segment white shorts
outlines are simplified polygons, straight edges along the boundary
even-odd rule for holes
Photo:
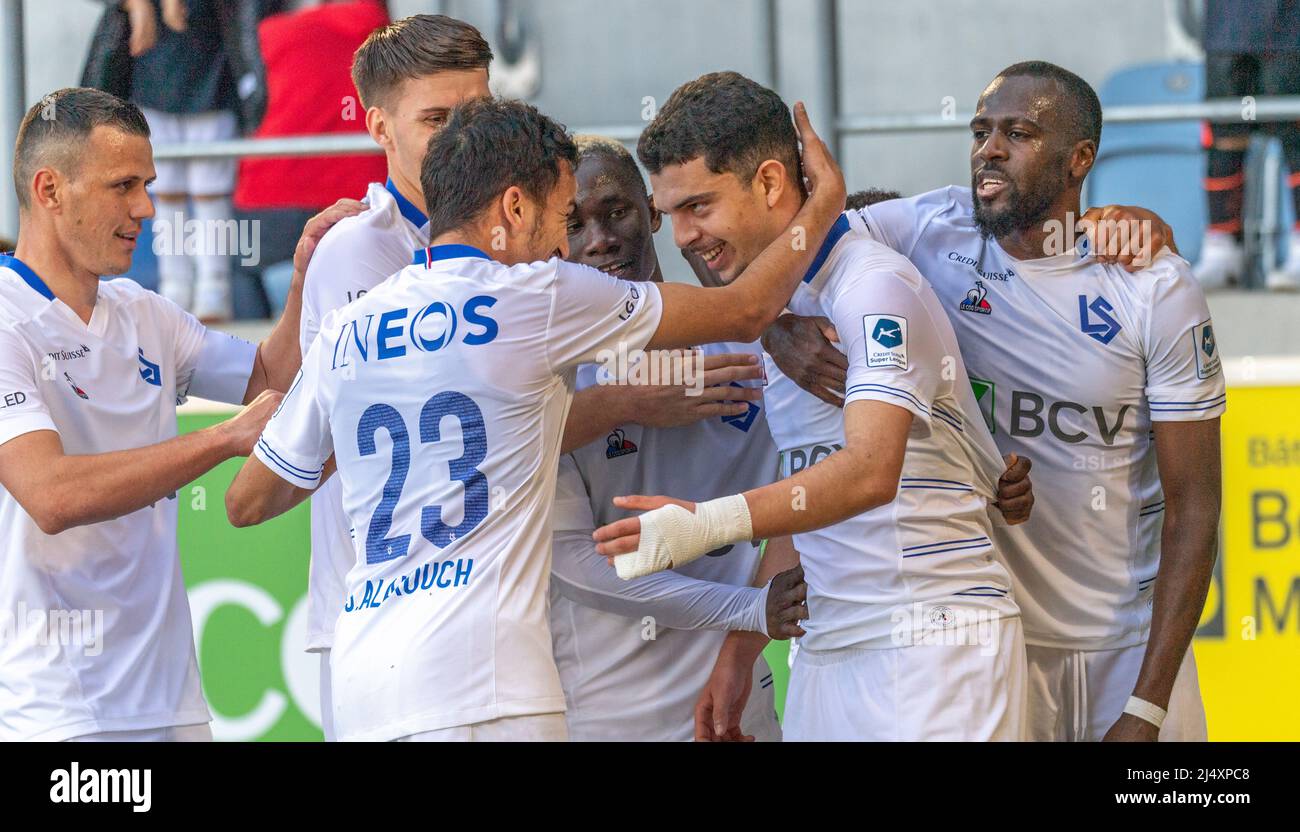
[[[1119,718],[1135,687],[1146,648],[1145,644],[1111,650],[1087,651],[1031,646],[1027,648],[1029,667],[1029,738],[1036,741],[1099,741]],[[1208,739],[1204,707],[1201,699],[1194,657],[1190,646],[1181,664],[1171,695],[1167,715],[1159,734],[1160,741],[1204,741]]]
[[[179,726],[168,726],[156,728],[100,732],[69,738],[67,742],[211,742],[213,738],[209,722],[191,725]]]
[[[396,742],[564,742],[569,739],[563,712],[500,718],[489,721],[422,732],[397,738]]]
[[[799,650],[791,674],[783,727],[785,741],[1019,741],[1025,737],[1026,689],[1026,664],[1022,625],[1018,618],[999,621],[996,642],[986,646],[978,644],[917,645],[877,649],[852,648],[830,651]]]
[[[156,179],[152,187],[153,193],[198,196],[220,196],[233,194],[237,163],[233,158],[188,160],[155,160]],[[235,139],[239,133],[234,111],[218,111],[194,114],[176,114],[141,108],[150,129],[152,145],[179,144]]]

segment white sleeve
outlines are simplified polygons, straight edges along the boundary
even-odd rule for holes
[[[766,590],[761,588],[739,587],[699,580],[668,570],[631,581],[619,579],[616,572],[596,550],[592,535],[595,523],[588,493],[580,472],[571,456],[561,457],[553,519],[552,580],[560,595],[578,604],[604,612],[635,618],[652,614],[662,626],[677,629],[739,630],[766,632]]]
[[[876,400],[901,407],[913,413],[912,434],[923,437],[929,435],[932,416],[932,404],[941,394],[946,383],[942,377],[945,351],[929,313],[912,284],[915,278],[887,271],[871,273],[834,299],[831,318],[845,345],[849,366],[847,374],[845,404],[860,400]]]
[[[1133,276],[1134,281],[1153,280],[1144,341],[1147,368],[1146,391],[1152,421],[1195,421],[1215,418],[1226,410],[1226,394],[1219,350],[1203,291],[1192,275],[1188,264],[1180,258],[1166,254],[1149,271]]]
[[[30,349],[14,333],[0,331],[0,445],[26,433],[43,430],[58,431],[42,398],[37,381],[38,370]]]
[[[895,199],[881,202],[859,209],[859,213],[874,238],[899,253],[909,257],[919,235],[920,225],[918,219],[920,212],[913,199]]]
[[[696,579],[668,570],[627,581],[618,578],[616,570],[597,552],[589,530],[555,531],[553,538],[552,579],[560,595],[581,605],[608,613],[634,618],[650,615],[662,626],[674,629],[766,632],[766,588],[735,586]]]
[[[598,354],[605,350],[616,351],[621,347],[628,352],[644,349],[657,330],[662,312],[662,299],[655,283],[620,280],[583,265],[557,260],[546,343],[551,369],[558,372],[574,365],[598,360]]]
[[[169,300],[158,297],[155,303],[171,332],[175,351],[177,395],[182,399],[192,396],[233,404],[242,404],[256,358],[257,346],[234,336],[208,329],[194,316]]]
[[[301,488],[313,489],[319,484],[324,465],[334,451],[327,411],[321,401],[320,390],[327,364],[321,357],[327,349],[319,336],[310,349],[302,367],[278,409],[266,426],[254,449],[254,454],[271,470],[290,483]]]

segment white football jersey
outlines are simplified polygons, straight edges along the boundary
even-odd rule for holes
[[[257,445],[258,458],[291,483],[313,488],[329,455],[336,455],[344,509],[355,531],[355,557],[331,655],[335,727],[339,739],[384,739],[504,717],[564,711],[564,701],[552,656],[547,614],[552,508],[561,437],[578,364],[598,360],[602,350],[642,349],[658,327],[662,306],[656,285],[620,281],[592,269],[556,260],[506,267],[470,246],[421,249],[417,261],[360,299],[326,317],[299,377]]]
[[[6,489],[0,491],[0,740],[61,740],[85,734],[205,723],[211,719],[201,691],[189,609],[178,558],[176,495],[119,518],[74,528],[47,536]],[[176,407],[187,394],[238,404],[243,398],[257,350],[253,345],[207,329],[175,304],[124,279],[101,282],[90,323],[85,323],[27,266],[13,257],[0,257],[0,445],[32,431],[56,431],[68,455],[98,454],[153,445],[177,436]]]
[[[1028,524],[997,529],[999,548],[1013,571],[1028,644],[1075,649],[1110,649],[1144,642],[1148,634],[1164,509],[1152,431],[1152,422],[1203,420],[1217,417],[1225,410],[1225,388],[1208,306],[1185,260],[1166,252],[1148,268],[1134,275],[1076,252],[1030,261],[1013,260],[993,239],[983,239],[975,226],[969,189],[953,187],[865,208],[861,214],[876,237],[911,259],[933,285],[958,336],[980,407],[1001,452],[1025,455],[1033,461],[1034,509]]]
[[[353,301],[410,264],[412,251],[427,244],[427,219],[420,209],[405,198],[389,180],[386,184],[371,183],[366,194],[367,211],[340,221],[323,236],[310,262],[304,283],[300,333],[301,352],[304,356],[317,335],[324,315]],[[307,609],[309,651],[329,648],[333,641],[333,630],[345,598],[345,578],[355,559],[351,527],[343,510],[338,478],[329,478],[311,498],[311,553]]]
[[[763,591],[750,585],[758,571],[759,549],[747,541],[725,546],[681,568],[623,582],[596,549],[590,534],[595,528],[636,513],[614,508],[613,497],[632,494],[665,495],[698,502],[769,485],[776,478],[777,458],[760,403],[750,403],[746,414],[704,420],[680,427],[658,428],[629,424],[563,458],[554,519],[556,538],[551,595],[551,625],[556,659],[568,706],[566,714],[571,740],[690,741],[694,736],[694,706],[711,672],[727,630],[764,628]],[[779,739],[770,669],[762,657],[756,663],[754,685],[741,728],[760,739]],[[721,343],[702,346],[703,354],[762,353],[758,344]],[[585,365],[579,369],[578,389],[610,379],[601,367]]]
[[[809,616],[800,648],[819,651],[847,648],[897,647],[932,637],[930,631],[985,625],[991,619],[1017,616],[1007,572],[995,556],[989,512],[1003,465],[979,413],[952,331],[931,288],[911,264],[867,235],[860,217],[850,211],[838,221],[788,307],[799,316],[824,315],[834,323],[849,362],[845,406],[860,400],[882,401],[908,410],[914,416],[895,500],[835,525],[793,537],[807,579]],[[768,359],[765,398],[769,425],[782,456],[783,476],[792,476],[844,447],[843,411],[803,391]]]

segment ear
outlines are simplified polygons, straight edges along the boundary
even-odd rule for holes
[[[37,170],[32,180],[30,194],[32,204],[39,205],[48,210],[59,210],[61,203],[59,192],[64,179],[57,170],[46,167]]]
[[[502,194],[499,204],[507,233],[517,233],[525,229],[530,207],[522,189],[517,186],[510,186]]]
[[[652,233],[658,233],[662,226],[662,221],[663,215],[656,207],[653,200],[653,195],[651,195],[648,200],[650,216],[650,226]]]
[[[776,206],[783,196],[790,183],[785,166],[779,160],[769,159],[760,164],[755,174],[755,184],[760,188],[768,207],[772,208]]]
[[[392,147],[393,141],[389,131],[389,123],[383,110],[377,106],[373,106],[366,109],[365,116],[365,126],[372,140],[386,150]]]
[[[1071,157],[1070,172],[1075,179],[1081,180],[1086,177],[1095,162],[1097,149],[1096,144],[1089,138],[1076,143]]]

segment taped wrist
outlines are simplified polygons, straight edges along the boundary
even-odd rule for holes
[[[1132,715],[1150,723],[1159,729],[1162,725],[1167,714],[1166,710],[1152,703],[1135,696],[1130,696],[1124,709],[1124,713]]]
[[[638,549],[634,552],[616,556],[615,564],[618,577],[628,580],[692,562],[712,550],[727,544],[750,539],[752,532],[751,518],[743,494],[726,497],[696,504],[694,513],[680,506],[669,505],[647,512],[640,517],[641,529]]]

